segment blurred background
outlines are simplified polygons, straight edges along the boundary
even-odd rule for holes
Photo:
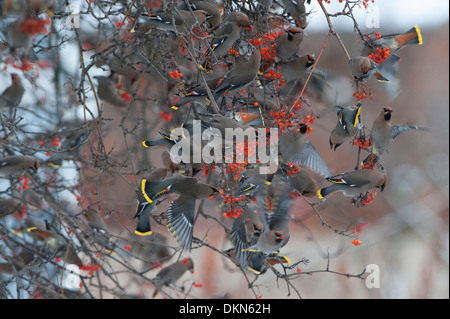
[[[401,91],[395,100],[389,101],[381,84],[372,79],[366,84],[376,92],[375,100],[363,100],[362,120],[369,128],[384,106],[393,108],[393,124],[412,124],[430,128],[430,132],[413,131],[402,134],[390,143],[389,153],[384,155],[382,163],[387,172],[388,182],[384,192],[378,192],[373,202],[360,209],[351,204],[350,199],[338,193],[316,207],[326,223],[340,230],[357,229],[360,246],[354,246],[352,238],[340,235],[324,226],[309,205],[300,198],[296,199],[291,213],[298,221],[291,224],[291,239],[281,252],[293,262],[302,261],[298,266],[286,271],[293,276],[289,286],[270,271],[258,277],[252,289],[248,288],[248,280],[253,280],[253,274],[244,274],[219,253],[207,247],[192,250],[190,254],[194,261],[195,274],[185,274],[179,284],[193,281],[202,285],[189,291],[194,298],[320,298],[449,298],[449,44],[448,1],[398,1],[377,0],[367,8],[354,9],[355,17],[363,33],[378,32],[382,35],[405,32],[415,25],[420,28],[423,38],[423,46],[406,46],[398,52],[401,58],[399,69]],[[106,222],[119,237],[129,236],[135,229],[136,179],[132,173],[153,166],[162,166],[160,149],[148,153],[140,147],[140,140],[158,137],[157,130],[167,124],[158,115],[159,110],[169,110],[162,94],[158,96],[158,88],[138,94],[156,96],[155,101],[139,104],[134,114],[128,114],[126,109],[104,107],[102,116],[108,120],[104,127],[105,148],[114,163],[123,163],[125,168],[118,174],[104,174],[93,168],[83,170],[82,201],[71,206],[76,211],[92,202],[100,203]],[[309,138],[334,173],[352,170],[356,165],[357,149],[347,142],[334,151],[329,148],[328,137],[336,122],[335,110],[318,107],[315,111],[321,116],[314,123]],[[327,35],[328,29],[325,17],[316,1],[306,7],[311,13],[300,53],[319,54]],[[343,76],[351,86],[352,79],[344,53],[335,38],[331,37],[316,67],[329,73]],[[222,228],[216,222],[199,218],[195,226],[194,236],[206,239],[209,245],[222,250],[232,247]],[[330,19],[352,57],[359,54],[362,44],[353,31],[353,23],[347,16]],[[79,62],[75,44],[69,44],[61,48],[61,56],[70,57],[62,60],[61,65],[68,74],[79,72]],[[365,279],[349,278],[344,274],[359,275],[368,265],[378,265],[380,277],[379,288],[367,288]],[[154,289],[135,280],[127,284],[127,292],[144,297],[150,296]],[[166,237],[169,245],[176,245],[164,227],[153,223],[153,233]],[[365,24],[369,15],[376,18],[379,14],[379,28],[369,29]],[[82,118],[83,110],[80,106],[71,109],[63,116]],[[326,7],[329,13],[342,11],[342,4],[332,0]],[[120,124],[132,130],[137,122],[141,128],[136,134],[124,135]],[[99,68],[91,68],[92,75],[108,74]],[[33,96],[24,97],[25,103],[42,93],[35,89]],[[76,171],[68,166],[65,176],[75,176]],[[156,210],[155,215],[166,210],[168,206],[164,203]],[[130,169],[128,155],[131,151],[134,168]],[[146,273],[150,277],[155,276],[159,268]],[[123,281],[128,280],[125,272],[117,277]],[[66,200],[74,202],[73,194],[68,194]],[[173,296],[184,297],[183,293],[174,291]],[[204,209],[215,209],[213,204],[207,204]],[[355,102],[350,94],[347,106]],[[5,84],[7,76],[6,71],[2,76]],[[40,76],[45,79],[45,70]]]

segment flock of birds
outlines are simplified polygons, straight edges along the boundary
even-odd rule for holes
[[[161,139],[143,141],[143,146],[150,151],[157,147],[164,147],[163,159],[164,167],[152,169],[140,182],[137,199],[136,224],[135,235],[144,236],[152,235],[151,216],[161,202],[170,198],[167,214],[167,228],[182,250],[190,252],[193,246],[194,228],[200,203],[209,199],[215,200],[225,215],[233,213],[230,237],[233,248],[226,252],[239,266],[256,274],[262,273],[270,264],[290,262],[288,258],[278,254],[289,240],[290,208],[297,195],[324,199],[336,192],[341,192],[346,196],[357,198],[375,189],[385,190],[388,177],[380,162],[391,141],[405,131],[428,129],[412,125],[392,124],[393,109],[384,106],[371,126],[366,149],[368,155],[355,170],[333,175],[314,146],[307,138],[312,122],[305,121],[306,112],[300,110],[291,116],[291,107],[299,98],[299,90],[310,81],[311,90],[323,91],[329,80],[325,74],[313,69],[315,58],[312,54],[298,55],[307,27],[308,13],[303,0],[281,0],[283,15],[291,24],[271,41],[274,55],[268,59],[263,46],[242,37],[246,31],[254,32],[257,26],[244,11],[231,11],[224,15],[215,0],[183,0],[175,7],[152,11],[151,16],[137,19],[134,33],[136,37],[164,33],[174,34],[180,39],[192,35],[193,29],[201,27],[211,32],[212,37],[205,40],[205,51],[200,61],[192,61],[205,80],[185,89],[185,93],[171,106],[172,110],[186,115],[186,120],[179,124],[189,135],[176,135],[160,130]],[[274,173],[262,174],[260,169],[268,165],[259,161],[235,167],[220,162],[211,164],[195,160],[193,155],[205,148],[205,142],[192,139],[194,120],[200,123],[202,132],[219,132],[218,136],[225,136],[226,129],[254,130],[256,136],[258,128],[279,127],[276,146],[278,168]],[[397,52],[406,45],[422,45],[422,37],[417,26],[404,33],[392,34],[366,40],[360,55],[351,58],[347,63],[358,89],[372,76],[379,81],[386,82],[387,94],[394,98],[398,93],[398,80],[396,75],[400,59]],[[329,145],[334,150],[367,129],[361,120],[362,100],[356,105],[336,107],[337,114],[336,127],[330,132]],[[104,101],[119,106],[130,105],[118,94],[113,75],[136,76],[137,70],[119,60],[115,54],[104,59],[112,71],[110,77],[98,77],[97,95]],[[7,176],[31,169],[36,171],[39,167],[38,158],[22,155],[12,155],[0,159],[0,176]],[[12,83],[0,96],[0,111],[6,112],[19,105],[24,92],[20,76],[11,74]],[[160,286],[175,282],[185,271],[193,268],[192,259],[185,259],[168,266],[158,275]],[[269,96],[262,85],[267,88],[276,82],[263,77],[270,70],[279,70],[285,84]],[[272,1],[258,1],[249,8],[260,11],[260,21],[270,21]],[[11,214],[19,204],[16,199],[0,198],[0,217]],[[170,156],[170,151],[185,143],[189,145],[191,157],[181,162]],[[234,64],[222,75],[216,69],[229,59],[232,48],[238,48]],[[206,183],[199,182],[197,173],[209,169]],[[280,127],[274,120],[274,113],[282,115],[286,127]],[[20,47],[19,40],[13,38],[17,32],[7,34],[11,45]],[[317,175],[330,183],[319,189],[316,179]],[[252,92],[247,98],[239,93],[246,89]],[[386,48],[390,50],[386,56],[379,56]]]

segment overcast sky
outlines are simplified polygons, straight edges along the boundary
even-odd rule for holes
[[[425,30],[448,22],[449,18],[449,1],[443,0],[376,0],[372,5],[371,1],[368,9],[361,8],[354,11],[355,18],[360,25],[361,31],[365,33],[369,32],[369,28],[366,25],[366,19],[372,14],[376,17],[376,11],[379,10],[379,25],[380,29],[385,30],[393,29],[399,32],[404,29],[405,31],[417,24],[421,30]],[[323,13],[316,1],[313,0],[307,10],[313,10],[308,27],[309,31],[329,28],[323,18]],[[347,17],[333,18],[332,21],[337,30],[352,28],[352,21]],[[332,0],[330,4],[324,4],[330,14],[342,11],[344,3],[340,3],[336,0]],[[322,19],[318,18],[322,15]]]

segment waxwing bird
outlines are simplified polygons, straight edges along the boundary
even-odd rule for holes
[[[377,39],[367,41],[361,53],[363,56],[367,56],[372,53],[376,52],[377,47],[379,49],[387,48],[391,49],[392,53],[396,52],[400,49],[407,45],[422,45],[423,41],[422,36],[417,25],[412,28],[404,33],[385,35]]]
[[[370,169],[360,169],[347,172],[326,178],[326,179],[334,184],[317,190],[318,198],[322,199],[326,197],[330,194],[337,191],[342,191],[345,196],[355,197],[361,194],[368,192],[373,189],[378,188],[383,191],[386,185],[387,177],[384,171],[377,171]]]
[[[367,41],[360,55],[376,59],[379,65],[378,69],[381,73],[390,80],[390,85],[383,85],[389,99],[392,100],[397,97],[399,90],[398,65],[399,67],[400,58],[396,52],[400,49],[407,45],[422,45],[422,36],[418,27],[416,26],[404,33],[381,36],[377,39],[372,39]]]
[[[302,168],[298,173],[291,175],[287,175],[286,178],[287,182],[291,188],[299,194],[306,197],[310,197],[315,196],[318,188],[317,184],[310,176],[306,169]]]
[[[39,167],[39,163],[37,158],[29,156],[13,155],[15,156],[10,156],[0,159],[0,176],[6,176],[17,173],[21,173],[22,171],[29,170],[37,171]]]
[[[16,19],[7,26],[7,37],[9,44],[10,49],[13,51],[17,50],[27,56],[29,55],[32,47],[32,37],[29,33],[21,31],[21,28],[26,19],[26,16],[20,16]]]
[[[234,246],[234,259],[237,265],[245,266],[247,255],[245,251],[248,247],[255,245],[261,234],[263,229],[263,223],[259,215],[255,212],[253,208],[246,206],[243,210],[242,214],[237,218],[233,219],[232,227],[230,234],[230,239]]]
[[[103,76],[95,76],[98,82],[97,93],[99,98],[105,102],[111,103],[111,104],[116,106],[123,107],[129,105],[129,102],[123,97],[118,93],[117,86],[115,82],[112,78]]]
[[[172,109],[177,110],[182,106],[188,103],[192,102],[196,102],[202,105],[206,105],[208,96],[206,88],[202,85],[198,84],[189,88],[188,88],[186,93],[182,97],[180,101],[172,106]],[[211,91],[215,89],[218,83],[222,79],[221,75],[205,81]]]
[[[288,15],[292,17],[294,19],[296,26],[305,29],[308,23],[307,20],[307,16],[306,9],[304,4],[305,0],[282,0],[283,5],[285,10],[284,11],[288,13]]]
[[[226,129],[235,129],[240,128],[244,131],[249,128],[253,130],[251,126],[241,124],[236,120],[232,118],[218,114],[204,114],[200,113],[197,114],[200,119],[203,126],[207,128],[214,128],[220,131],[221,136],[225,139],[226,135]]]
[[[190,271],[192,272],[194,268],[193,261],[190,257],[176,262],[163,268],[155,277],[152,281],[155,287],[155,290],[151,298],[155,298],[159,291],[163,286],[170,286],[175,284],[186,271]]]
[[[309,73],[311,68],[315,62],[315,56],[307,54],[300,57],[292,59],[280,63],[283,71],[283,78],[288,82],[292,80],[298,80],[300,81],[303,77]]]
[[[143,183],[144,189],[137,193],[138,195],[136,213],[134,217],[138,219],[137,225],[135,229],[135,234],[142,236],[146,236],[151,235],[150,215],[155,209],[157,205],[157,201],[156,200],[160,195],[164,194],[164,188],[160,189],[161,194],[150,194],[151,198],[147,195],[150,200],[147,199],[144,194],[148,194],[145,191],[145,187],[150,187],[145,183],[151,183],[156,181],[160,181],[167,176],[168,168],[156,168],[149,173],[143,180],[141,183],[141,188]]]
[[[272,266],[278,264],[283,263],[290,263],[290,260],[286,256],[282,256],[277,253],[265,254],[262,252],[255,252],[251,254],[246,262],[247,267],[243,269],[255,275],[261,275],[266,273],[267,269]],[[224,252],[227,256],[239,266],[240,266],[236,261],[236,248],[230,248]]]
[[[350,69],[352,74],[357,81],[363,82],[369,79],[372,75],[376,77],[378,81],[383,82],[389,82],[389,79],[387,79],[382,75],[378,69],[377,63],[371,59],[367,57],[361,56],[357,56],[350,59],[349,62]]]
[[[330,176],[331,174],[326,164],[313,145],[310,141],[306,140],[306,135],[309,127],[306,124],[300,123],[297,129],[293,130],[288,129],[283,132],[278,141],[278,149],[282,163],[287,164],[291,163],[303,165],[323,176]]]
[[[289,211],[293,200],[290,196],[286,188],[276,184],[273,196],[268,196],[268,191],[258,197],[258,204],[260,215],[263,225],[262,231],[256,244],[244,250],[251,253],[260,252],[267,254],[278,252],[282,247],[286,245],[290,237],[289,229],[290,219]],[[269,190],[269,185],[266,185],[266,190]]]
[[[25,92],[21,79],[19,75],[12,73],[11,76],[12,84],[4,90],[0,97],[0,111],[4,111],[12,109],[14,107],[19,105]]]
[[[299,49],[304,37],[304,30],[297,27],[293,27],[286,30],[286,32],[282,34],[275,40],[277,56],[281,61],[285,61],[295,56],[299,50]]]
[[[254,168],[248,169],[244,171],[238,180],[238,188],[236,196],[248,195],[252,195],[261,190],[261,186],[262,186],[267,182],[271,182],[273,175],[261,174],[260,168],[267,165],[260,164],[260,165]]]
[[[142,24],[139,28],[141,30],[148,29],[151,25],[162,31],[179,33],[188,34],[197,24],[202,25],[210,16],[207,11],[201,10],[192,11],[186,10],[176,9],[171,14],[167,14],[161,13],[155,16],[148,18],[146,22]]]
[[[242,28],[246,27],[250,27],[250,23],[249,19],[247,15],[241,12],[235,12],[232,13],[226,17],[221,25],[218,29],[214,34],[214,38],[211,40],[210,47],[205,53],[204,58],[207,59],[201,66],[202,70],[207,70],[211,68],[210,58],[213,54],[217,56],[226,54],[228,51],[239,38]]]
[[[213,97],[217,102],[226,92],[233,93],[243,90],[251,84],[258,74],[260,66],[261,60],[261,55],[260,50],[253,47],[253,52],[249,58],[245,61],[236,64],[235,68],[232,69],[225,74],[222,81],[216,88],[213,93]]]
[[[355,135],[358,130],[362,128],[362,124],[360,118],[361,104],[354,106],[350,106],[346,107],[336,106],[338,120],[336,126],[331,133],[329,139],[330,148],[334,150],[347,140]]]
[[[393,125],[391,121],[393,109],[385,106],[379,115],[373,123],[370,135],[371,148],[371,152],[379,159],[384,152],[386,152],[390,141],[394,139],[399,135],[404,132],[412,130],[429,131],[429,129],[421,127],[414,125]]]
[[[175,193],[179,195],[179,197],[171,203],[167,211],[167,227],[169,232],[175,239],[180,247],[184,250],[190,252],[191,248],[195,215],[194,217],[196,202],[197,200],[209,198],[211,196],[218,193],[218,189],[210,185],[198,183],[196,179],[190,178],[184,178],[171,185],[171,188],[166,192],[171,193]]]
[[[197,154],[202,154],[202,144],[191,138],[193,133],[191,126],[187,125],[181,127],[186,129],[189,136],[184,136],[184,131],[180,135],[176,134],[168,134],[161,132],[157,132],[163,137],[160,139],[143,141],[143,146],[146,147],[158,146],[165,147],[169,153],[169,157],[164,157],[171,160],[164,163],[167,166],[173,166],[182,163],[192,171],[193,176],[197,174],[201,169],[203,164],[203,160],[208,157],[202,155],[199,161],[196,157]],[[179,154],[179,151],[186,152],[184,148],[189,147],[189,158],[185,159],[182,153],[180,156],[171,150],[175,147]]]
[[[16,273],[20,271],[30,265],[30,263],[34,260],[34,256],[33,253],[28,250],[24,249],[18,254],[10,258],[12,262],[0,263],[0,273],[9,274],[11,275]]]
[[[184,10],[188,11],[189,9],[185,2],[187,2],[193,11],[200,10],[207,12],[209,16],[206,20],[208,24],[210,29],[216,29],[220,25],[221,21],[221,15],[217,3],[213,0],[182,0],[178,6],[178,8]]]
[[[98,210],[92,207],[88,207],[84,212],[85,218],[86,216],[88,226],[92,228],[94,230],[100,233],[109,233],[109,230],[103,218],[100,214]]]
[[[262,13],[263,14],[268,13],[273,4],[273,0],[257,0],[258,4],[256,10]]]
[[[21,203],[19,200],[12,198],[0,198],[0,219],[1,219],[18,211],[21,209]]]

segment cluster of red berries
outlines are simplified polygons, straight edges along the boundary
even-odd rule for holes
[[[380,48],[376,48],[376,51],[368,55],[369,56],[367,57],[371,59],[379,65],[383,62],[387,60],[390,56],[392,52],[391,48],[385,47],[381,49]]]
[[[22,186],[17,189],[19,191],[23,189],[24,190],[28,190],[29,188],[28,182],[29,184],[29,178],[25,178],[25,180],[23,176],[20,176],[19,179],[20,181],[24,181],[23,182]]]
[[[237,50],[233,49],[233,47],[230,47],[229,51],[228,49],[228,54],[231,55],[239,56],[239,54]]]
[[[166,121],[170,121],[172,119],[173,115],[173,114],[174,113],[170,112],[166,114],[165,115],[164,111],[161,110],[159,113],[160,117],[164,120]]]
[[[286,110],[282,111],[271,111],[270,114],[271,115],[274,122],[279,128],[282,131],[289,127],[291,127],[295,125],[293,121],[289,120],[293,118],[294,118],[295,114],[292,112],[287,111],[289,110]]]
[[[369,138],[366,136],[358,136],[354,138],[352,142],[353,145],[357,145],[360,149],[365,149],[371,146],[372,145]]]
[[[240,196],[227,195],[223,195],[224,202],[225,204],[230,206],[230,208],[226,210],[222,215],[226,218],[237,218],[243,213],[243,209],[241,207],[241,202],[246,200],[244,195]]]
[[[362,207],[371,203],[375,198],[376,193],[375,192],[371,192],[371,193],[368,192],[364,194],[360,194],[360,195],[355,197],[352,202],[356,207]]]
[[[83,266],[79,267],[80,271],[84,271],[88,272],[89,275],[92,275],[92,273],[99,270],[100,268],[100,266],[96,265],[81,265]]]
[[[210,168],[210,166],[208,165],[203,165],[202,170],[205,178],[207,178],[209,174]],[[216,165],[214,164],[211,169],[211,172],[215,172],[215,169]]]
[[[288,164],[289,169],[286,173],[287,176],[291,176],[291,177],[300,172],[301,169],[295,164],[291,163],[290,161]]]
[[[47,25],[51,24],[51,19],[49,18],[41,19],[33,17],[26,19],[22,24],[20,28],[20,32],[25,33],[26,33],[33,36],[37,34],[45,34],[48,32],[46,28]]]
[[[174,79],[178,79],[184,76],[183,75],[183,74],[177,70],[172,70],[174,71],[169,72],[170,77]]]
[[[356,246],[357,246],[361,245],[361,241],[357,240],[359,239],[354,239],[353,241],[352,239],[352,244]]]

